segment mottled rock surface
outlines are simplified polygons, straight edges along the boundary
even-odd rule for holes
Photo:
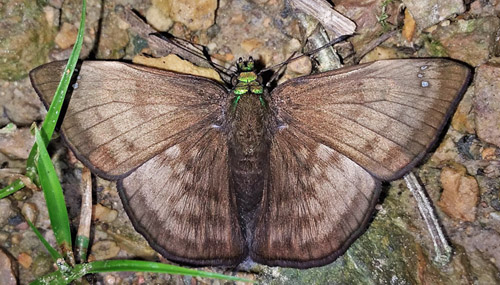
[[[500,147],[500,68],[500,64],[493,64],[484,64],[478,68],[475,82],[475,122],[478,136],[484,141]]]
[[[403,2],[409,12],[415,20],[417,24],[419,29],[424,29],[428,27],[436,24],[444,20],[452,17],[465,11],[465,6],[463,0],[423,0],[425,1],[417,0],[403,0]]]
[[[0,6],[0,79],[5,80],[18,80],[26,76],[31,69],[46,62],[49,51],[53,44],[54,31],[54,27],[50,26],[45,17],[42,6],[39,1],[23,0],[15,0],[11,1],[3,1]]]
[[[466,171],[464,167],[457,167],[453,168],[449,167],[444,167],[441,172],[441,183],[443,188],[443,192],[438,203],[442,210],[444,212],[449,216],[454,219],[471,222],[475,221],[476,217],[476,207],[478,202],[479,192],[477,181],[472,176],[466,175]]]
[[[166,16],[171,18],[174,21],[180,22],[193,31],[207,29],[214,24],[215,18],[215,11],[217,7],[217,0],[204,0],[200,1],[186,0],[177,1],[169,0],[153,0],[153,5]]]
[[[5,81],[0,81],[0,105],[2,108],[2,112],[0,115],[0,121],[3,126],[10,122],[15,123],[18,127],[29,126],[34,121],[42,120],[46,112],[39,98],[30,85],[29,79],[26,78],[21,80],[13,82]]]
[[[487,61],[494,53],[496,42],[496,36],[494,36],[500,27],[500,18],[493,16],[488,16],[483,18],[466,20],[461,19],[450,23],[449,25],[440,25],[430,34],[431,39],[428,45],[429,56],[446,56],[463,61],[475,67]]]
[[[9,253],[4,250],[5,249],[0,248],[0,284],[5,285],[14,285],[18,284],[17,281],[17,271],[16,264],[14,260],[10,255]]]
[[[116,257],[120,249],[117,244],[113,241],[105,240],[101,241],[99,241],[92,245],[91,252],[92,252],[90,258],[89,256],[89,261],[98,260],[103,260],[110,259]]]
[[[11,131],[5,132],[0,132],[0,152],[12,159],[25,160],[27,159],[34,142],[34,137],[30,132],[29,128],[22,128],[20,129],[16,128]]]

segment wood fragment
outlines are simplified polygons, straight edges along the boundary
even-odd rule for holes
[[[76,240],[76,245],[77,257],[81,263],[86,262],[87,258],[87,254],[90,237],[90,231],[92,212],[92,185],[91,172],[85,165],[82,169],[81,178],[81,186],[80,186],[82,198],[81,207],[80,220]]]
[[[354,33],[356,29],[356,24],[351,20],[332,8],[332,6],[327,2],[323,0],[290,0],[292,6],[304,12],[305,13],[314,17],[328,30],[332,32],[337,37],[344,35],[350,35]]]

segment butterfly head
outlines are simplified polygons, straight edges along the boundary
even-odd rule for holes
[[[252,57],[249,57],[249,59],[245,61],[240,57],[237,62],[237,66],[239,71],[245,72],[254,71],[255,67],[255,65],[254,61]]]

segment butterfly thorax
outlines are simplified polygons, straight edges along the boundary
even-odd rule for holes
[[[230,128],[228,140],[229,146],[230,187],[235,191],[240,222],[245,231],[251,230],[253,217],[261,201],[263,191],[268,174],[270,136],[268,129],[269,111],[267,94],[253,69],[253,63],[248,63],[242,67],[239,63],[241,72],[236,76],[237,81],[233,91],[234,96],[231,101],[230,124]]]
[[[261,78],[255,73],[253,59],[246,62],[242,62],[241,59],[238,63],[238,67],[240,71],[238,75],[233,79],[234,89],[233,87],[233,92],[236,96],[233,101],[233,109],[235,108],[242,96],[257,96],[260,102],[264,107],[265,101],[263,97],[264,89],[261,82]]]

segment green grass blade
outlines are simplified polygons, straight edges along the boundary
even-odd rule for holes
[[[41,128],[41,136],[46,146],[51,138],[58,120],[62,105],[64,101],[65,95],[79,57],[83,42],[83,36],[85,24],[86,6],[86,0],[82,0],[82,10],[80,24],[76,41],[64,72],[54,97]],[[36,142],[28,156],[26,174],[35,184],[40,185],[35,172],[35,162],[34,160],[36,152]]]
[[[38,130],[35,127],[35,139],[37,146],[38,153],[35,158],[37,170],[39,174],[40,182],[43,191],[47,206],[51,224],[57,243],[61,248],[65,257],[71,258],[72,256],[71,235],[68,215],[61,186],[49,155],[46,149],[45,144]],[[68,263],[73,264],[70,259]]]
[[[103,261],[97,261],[86,264],[88,267],[88,273],[111,272],[121,271],[144,272],[166,273],[169,274],[186,275],[209,278],[237,281],[249,282],[254,283],[254,281],[238,277],[216,273],[197,270],[193,269],[185,268],[178,266],[154,262],[135,260],[107,260]]]
[[[26,220],[29,225],[39,239],[46,248],[55,262],[59,259],[63,257],[48,243],[38,230],[32,223],[29,219],[26,218]]]
[[[114,272],[126,271],[135,272],[149,272],[170,274],[179,275],[185,275],[234,281],[238,281],[252,283],[257,283],[254,281],[238,277],[184,268],[182,267],[160,263],[136,260],[107,260],[105,261],[97,261],[89,263],[81,264],[76,265],[68,274],[64,274],[59,271],[54,272],[38,279],[31,283],[31,285],[48,284],[67,284],[74,280],[82,277],[87,274],[93,273]]]
[[[87,256],[88,248],[90,241],[88,237],[80,235],[77,235],[75,242],[76,247],[77,257],[80,261],[78,262],[83,262],[87,261]]]
[[[17,179],[12,183],[4,188],[0,190],[0,199],[1,199],[23,188],[26,185],[20,180],[22,179]]]
[[[60,270],[56,271],[38,278],[30,283],[30,285],[54,285],[67,284],[72,281],[67,281],[67,279],[63,274]]]

